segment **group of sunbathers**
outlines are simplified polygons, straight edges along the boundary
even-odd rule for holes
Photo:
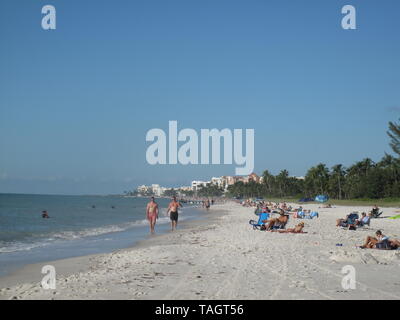
[[[336,222],[336,226],[338,227],[342,227],[347,228],[350,230],[356,230],[358,226],[359,227],[365,226],[370,224],[370,219],[372,218],[372,214],[370,213],[367,215],[364,211],[361,215],[360,219],[357,212],[354,212],[349,214],[343,219],[337,219]]]
[[[289,219],[289,214],[283,209],[278,209],[279,216],[275,218],[271,218],[271,214],[277,211],[272,211],[267,207],[263,207],[259,213],[260,217],[265,217],[265,219],[256,224],[259,226],[261,231],[262,230],[283,233],[306,233],[302,231],[304,227],[304,222],[299,223],[296,227],[287,229],[285,229],[287,223]],[[252,220],[249,222],[254,225]]]
[[[301,212],[310,214],[310,210],[305,210],[301,207],[294,209],[285,203],[279,204],[261,202],[255,204],[256,208],[254,212],[262,217],[258,223],[252,220],[249,222],[254,226],[258,226],[260,230],[283,233],[307,233],[303,231],[305,225],[302,221],[293,228],[284,229],[288,222],[290,213],[294,217],[298,217],[299,213]],[[379,212],[379,208],[376,205],[368,214],[363,212],[359,218],[358,213],[354,212],[349,214],[343,219],[338,219],[335,226],[339,226],[354,230],[360,227],[370,224],[370,219],[374,217],[374,211]],[[380,230],[378,230],[375,237],[368,236],[364,244],[359,248],[384,249],[388,250],[400,248],[400,241],[396,239],[390,239],[386,236],[384,236]],[[272,219],[272,213],[279,213],[278,217]],[[272,205],[272,210],[266,205]]]
[[[366,225],[370,226],[370,220],[374,217],[378,217],[381,213],[379,213],[379,208],[375,205],[372,210],[367,214],[363,211],[360,219],[357,212],[350,213],[343,219],[339,219],[335,222],[337,227],[342,227],[347,228],[350,230],[355,230],[359,227],[362,227]],[[389,237],[383,235],[381,229],[375,232],[375,237],[371,236],[367,236],[365,243],[359,248],[380,249],[388,250],[397,249],[400,247],[400,241],[396,239],[389,239]]]

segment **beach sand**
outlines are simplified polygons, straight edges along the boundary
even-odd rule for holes
[[[341,206],[320,210],[316,204],[304,205],[305,209],[317,209],[321,216],[312,220],[289,219],[288,228],[303,220],[307,234],[282,234],[253,230],[248,223],[249,219],[256,219],[253,208],[246,208],[232,202],[222,205],[213,206],[207,219],[189,222],[176,231],[152,237],[131,248],[120,250],[110,254],[102,254],[29,265],[11,275],[0,278],[0,299],[228,299],[400,299],[400,250],[385,251],[355,248],[363,243],[366,236],[374,234],[380,228],[386,236],[400,238],[400,219],[394,220],[385,218],[373,219],[370,227],[351,231],[335,227],[335,221],[353,211],[367,211],[371,208]],[[57,288],[46,290],[40,287],[41,267],[46,264],[55,265],[57,273]],[[353,265],[356,271],[356,289],[342,289],[342,268],[347,265]],[[396,215],[396,208],[384,208],[383,217]]]

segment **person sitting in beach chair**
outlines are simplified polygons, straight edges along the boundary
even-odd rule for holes
[[[389,250],[394,250],[399,248],[400,246],[400,241],[396,239],[390,239],[386,236],[382,234],[381,230],[379,230],[375,232],[376,237],[367,236],[365,244],[359,247],[363,249],[366,248],[372,249]]]
[[[358,213],[354,212],[349,214],[348,214],[345,219],[338,219],[336,225],[337,227],[341,226],[340,227],[348,228],[350,230],[356,230],[356,220],[359,219]]]
[[[263,227],[265,227],[265,221],[269,221],[268,220],[270,217],[270,210],[266,207],[262,208],[262,213],[257,213],[258,216],[259,214],[259,218],[257,222],[255,220],[251,220],[250,219],[249,224],[253,226],[253,229],[260,229]]]
[[[384,211],[379,212],[379,208],[375,205],[374,206],[370,213],[371,213],[373,218],[378,218],[383,212]]]
[[[296,228],[290,228],[283,230],[270,230],[271,232],[288,233],[308,233],[303,231],[304,226],[304,222],[300,222],[299,224],[294,227]]]
[[[269,223],[265,225],[265,230],[270,231],[268,230],[277,229],[285,229],[285,227],[289,219],[289,215],[285,214],[286,213],[282,210],[280,210],[278,218],[274,218],[264,222],[268,223],[267,222]]]
[[[370,215],[367,216],[365,212],[364,211],[361,215],[361,219],[356,219],[356,221],[355,225],[358,226],[362,227],[367,225],[370,226]]]

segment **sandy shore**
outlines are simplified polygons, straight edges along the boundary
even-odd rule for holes
[[[351,231],[335,227],[335,220],[352,211],[366,211],[371,208],[340,206],[328,209],[318,209],[318,205],[305,205],[305,209],[317,209],[320,215],[319,219],[305,220],[307,234],[282,234],[252,230],[247,220],[256,218],[252,208],[245,208],[233,203],[214,207],[207,220],[193,221],[180,230],[151,238],[132,248],[117,251],[113,253],[74,258],[26,266],[14,274],[0,279],[0,299],[400,299],[400,250],[391,251],[358,249],[367,235],[373,235],[376,229],[381,229],[387,236],[400,238],[400,219],[395,220],[384,218],[372,220],[371,227]],[[57,290],[44,290],[39,283],[43,276],[40,272],[42,266],[48,264],[55,265],[57,272]],[[344,275],[341,271],[344,265],[353,265],[356,271],[356,289],[343,290],[341,283]],[[395,208],[384,208],[383,217],[398,214]],[[288,227],[294,226],[300,220],[290,219]]]

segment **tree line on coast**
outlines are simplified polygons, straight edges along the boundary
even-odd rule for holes
[[[360,199],[367,198],[371,199],[394,198],[400,198],[400,123],[389,122],[389,128],[387,133],[390,138],[390,144],[395,156],[385,154],[379,162],[375,162],[368,158],[361,160],[346,168],[341,164],[337,164],[329,169],[324,163],[320,163],[310,168],[303,179],[299,179],[294,177],[290,177],[288,170],[281,170],[279,174],[273,175],[267,169],[263,173],[263,181],[261,184],[251,181],[246,184],[240,181],[228,187],[228,192],[230,196],[243,198],[244,197],[308,197],[312,198],[319,194],[325,194],[334,199]]]

